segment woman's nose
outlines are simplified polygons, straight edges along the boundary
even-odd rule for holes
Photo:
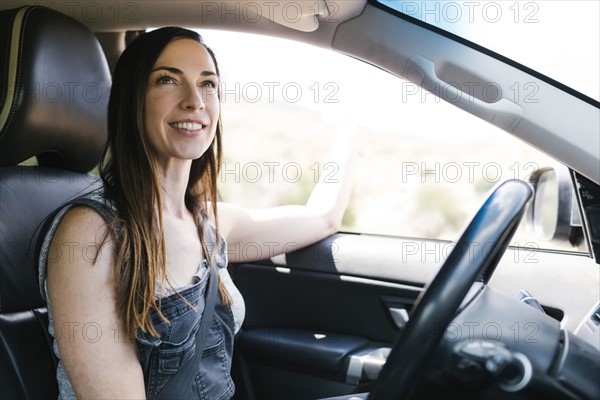
[[[185,97],[182,101],[182,107],[188,110],[195,110],[199,109],[204,108],[205,103],[203,97],[202,99],[203,93],[194,86],[187,88]]]

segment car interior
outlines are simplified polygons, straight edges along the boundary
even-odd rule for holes
[[[527,75],[510,63],[496,63],[493,57],[457,41],[448,41],[411,19],[395,25],[382,22],[397,16],[370,2],[314,2],[302,6],[312,14],[293,23],[257,10],[256,23],[241,20],[234,29],[297,39],[332,48],[415,82],[443,98],[452,94],[437,91],[440,83],[459,77],[464,81],[488,81],[486,74],[499,76],[497,84],[507,88],[513,79],[536,80],[542,93],[552,99],[541,106],[504,101],[489,103],[481,99],[455,105],[519,137],[568,164],[581,193],[590,194],[583,203],[580,230],[590,252],[586,256],[551,252],[538,254],[534,264],[514,255],[519,251],[508,244],[535,197],[535,183],[512,180],[496,186],[442,263],[403,252],[412,246],[427,247],[428,240],[338,233],[312,246],[258,262],[228,266],[233,280],[243,295],[248,313],[236,339],[233,370],[237,399],[463,398],[514,399],[545,398],[600,399],[600,311],[598,261],[600,254],[599,208],[600,188],[598,109],[597,101],[557,86],[539,74]],[[152,17],[176,12],[177,6],[117,1],[122,31],[111,31],[100,18],[92,30],[81,19],[41,5],[4,7],[0,12],[0,70],[1,74],[0,153],[0,397],[7,399],[57,398],[58,394],[53,338],[49,335],[46,305],[40,294],[37,272],[36,237],[46,217],[62,204],[99,186],[98,178],[90,172],[98,162],[107,136],[106,117],[112,67],[130,35],[163,22]],[[180,25],[221,27],[227,24],[215,2],[204,2],[201,14],[176,19]],[[479,66],[477,73],[449,62],[438,68],[440,59],[468,59]],[[517,301],[512,295],[524,288],[537,294],[539,300]],[[575,127],[565,104],[579,104]],[[565,267],[570,270],[570,281],[553,282]],[[568,141],[560,134],[574,129],[580,133]],[[473,243],[490,245],[484,251],[474,250]],[[35,156],[37,165],[21,164]],[[318,25],[329,17],[336,22]]]

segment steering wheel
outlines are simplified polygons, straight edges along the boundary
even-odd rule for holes
[[[412,310],[409,321],[397,336],[391,352],[370,394],[368,399],[400,399],[407,398],[415,388],[429,361],[436,350],[444,333],[472,285],[478,280],[487,283],[517,228],[533,191],[529,185],[521,181],[512,180],[503,183],[496,187],[464,231],[445,262],[429,285],[421,292]]]

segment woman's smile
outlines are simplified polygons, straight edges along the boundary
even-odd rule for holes
[[[188,120],[184,121],[174,122],[168,124],[172,129],[181,134],[188,137],[195,137],[200,135],[206,132],[207,124],[201,121],[193,120]]]

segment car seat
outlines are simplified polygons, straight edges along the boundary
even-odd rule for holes
[[[98,186],[98,179],[88,173],[98,162],[107,139],[106,116],[110,85],[110,73],[103,51],[95,36],[82,24],[62,14],[47,8],[35,6],[0,11],[0,303],[0,398],[56,398],[58,394],[55,374],[56,360],[52,351],[52,339],[47,332],[47,309],[39,292],[34,235],[45,217],[65,202]],[[21,165],[32,157],[37,157],[37,165]],[[54,254],[55,258],[69,256],[65,254]]]

